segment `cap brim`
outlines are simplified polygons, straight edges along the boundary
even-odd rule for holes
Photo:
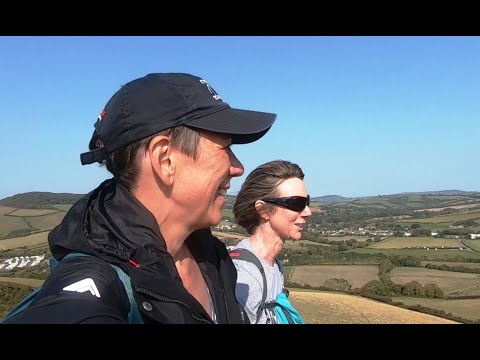
[[[205,130],[232,135],[232,144],[244,144],[256,141],[266,134],[276,119],[277,114],[237,109],[229,107],[220,111],[189,121],[185,125]]]

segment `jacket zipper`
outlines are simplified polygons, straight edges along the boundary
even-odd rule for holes
[[[225,290],[223,282],[220,273],[217,274],[220,283],[221,291],[223,296],[225,307],[227,319],[227,323],[229,324],[231,323],[229,314],[227,298],[225,292]]]
[[[188,305],[181,301],[168,298],[160,296],[148,290],[141,288],[135,288],[135,289],[138,293],[142,293],[163,302],[171,303],[175,303],[181,305],[186,308],[194,319],[200,321],[210,324],[214,322],[198,316],[194,313],[191,310]]]

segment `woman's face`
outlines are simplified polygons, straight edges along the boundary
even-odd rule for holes
[[[294,211],[282,206],[274,206],[273,210],[269,213],[269,220],[272,230],[276,232],[279,237],[283,240],[291,239],[294,240],[301,240],[303,230],[307,220],[311,217],[312,213],[308,205],[303,210],[299,211]],[[308,194],[303,180],[296,178],[290,178],[281,183],[278,189],[278,198],[296,196],[307,197]]]

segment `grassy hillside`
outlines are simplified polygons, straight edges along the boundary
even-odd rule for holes
[[[39,192],[30,192],[19,194],[0,200],[0,206],[27,209],[42,209],[46,208],[53,209],[55,204],[73,204],[83,196],[82,194],[61,193]]]
[[[326,292],[308,291],[300,291],[296,289],[290,291],[290,298],[293,305],[297,308],[307,324],[453,324],[457,322],[401,308],[356,296]]]

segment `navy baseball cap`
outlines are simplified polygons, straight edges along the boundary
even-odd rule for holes
[[[95,123],[95,130],[92,138],[98,138],[103,142],[104,147],[80,154],[82,165],[105,161],[109,154],[130,144],[148,137],[161,131],[181,125],[185,125],[193,128],[232,135],[232,144],[241,144],[248,143],[258,140],[269,130],[276,118],[277,114],[231,108],[209,84],[203,79],[193,75],[182,73],[152,73],[123,85],[108,102]]]

